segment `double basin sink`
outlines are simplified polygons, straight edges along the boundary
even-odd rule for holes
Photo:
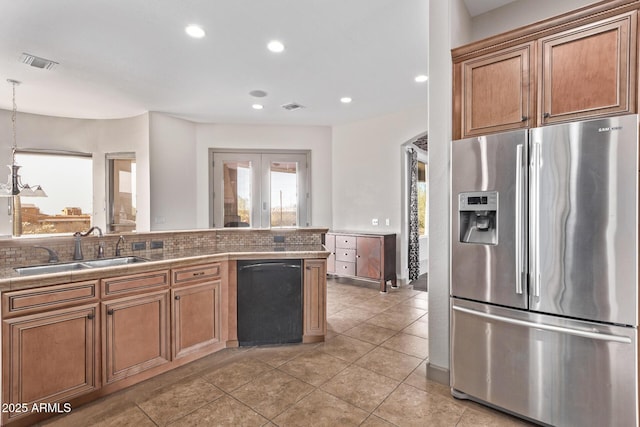
[[[21,276],[66,272],[96,268],[126,265],[136,263],[149,261],[147,259],[135,256],[126,256],[124,257],[106,258],[100,259],[63,263],[40,265],[35,266],[19,267],[13,269]]]

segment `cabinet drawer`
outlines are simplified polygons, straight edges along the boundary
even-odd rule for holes
[[[40,311],[61,308],[82,303],[82,304],[97,301],[97,281],[86,281],[24,290],[7,292],[3,294],[2,301],[3,317],[7,318],[18,315],[22,315]]]
[[[156,271],[125,276],[114,277],[106,279],[102,279],[101,294],[102,298],[116,297],[126,295],[130,295],[153,290],[158,290],[169,286],[169,270]]]
[[[336,250],[338,250],[338,248],[349,249],[355,249],[356,247],[356,238],[355,236],[343,235],[336,235],[336,243],[335,241]]]
[[[205,281],[208,281],[212,279],[219,279],[221,275],[221,263],[213,263],[209,264],[206,264],[194,266],[172,269],[172,285],[177,286],[187,284],[192,284]]]
[[[348,249],[338,248],[336,251],[335,256],[337,261],[341,261],[348,262],[352,263],[356,261],[356,250],[354,249]]]
[[[352,276],[355,275],[355,263],[349,262],[340,261],[336,261],[335,264],[335,273],[341,275],[348,275]]]

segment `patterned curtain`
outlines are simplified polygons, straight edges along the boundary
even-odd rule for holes
[[[418,190],[417,186],[418,176],[418,155],[416,150],[410,149],[408,154],[410,161],[410,192],[409,215],[409,249],[408,253],[409,271],[409,280],[413,281],[418,279],[420,270],[419,243],[419,228],[418,205]]]

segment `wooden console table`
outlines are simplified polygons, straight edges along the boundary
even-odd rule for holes
[[[386,292],[387,281],[391,281],[392,287],[397,287],[396,262],[396,234],[390,233],[365,233],[341,231],[333,231],[325,234],[325,246],[331,253],[327,260],[327,273],[339,276],[353,277],[360,279],[380,281],[380,292]]]

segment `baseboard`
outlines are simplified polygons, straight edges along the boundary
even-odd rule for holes
[[[428,379],[439,383],[448,386],[450,385],[450,372],[448,368],[441,367],[428,363],[427,366],[427,377]]]

